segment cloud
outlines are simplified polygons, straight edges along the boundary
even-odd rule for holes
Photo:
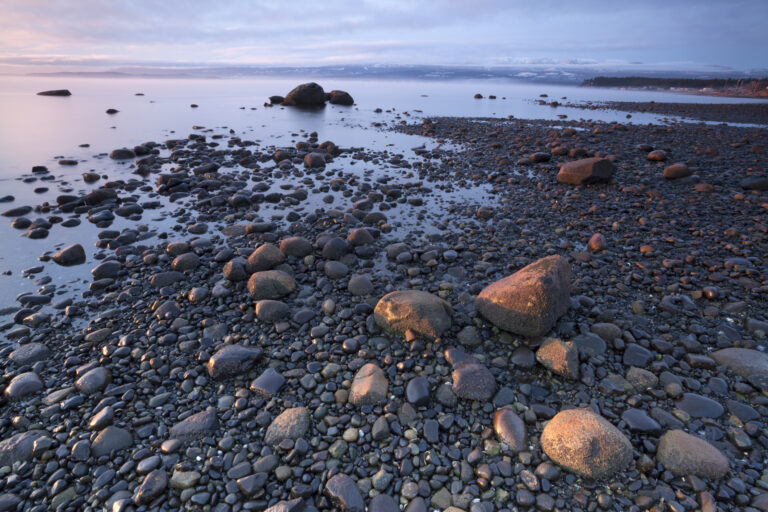
[[[764,22],[768,17],[768,3],[764,0],[664,0],[624,1],[586,0],[541,0],[537,2],[514,0],[371,0],[279,1],[231,0],[223,3],[198,0],[136,0],[125,2],[110,0],[3,0],[0,10],[0,58],[46,59],[148,63],[155,62],[311,65],[320,62],[359,62],[405,64],[486,64],[529,59],[551,59],[555,61],[687,61],[738,67],[768,67],[768,57],[764,51]]]

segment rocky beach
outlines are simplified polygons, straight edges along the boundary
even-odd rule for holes
[[[39,245],[41,256],[15,277],[33,280],[37,290],[3,298],[0,322],[2,385],[0,428],[0,510],[145,510],[410,512],[575,511],[768,511],[768,166],[766,126],[729,126],[718,122],[766,124],[765,103],[751,107],[685,104],[685,109],[646,111],[706,119],[708,123],[640,124],[578,120],[439,117],[372,106],[368,129],[414,139],[413,147],[360,146],[297,126],[286,144],[260,141],[231,129],[190,126],[188,132],[124,147],[93,147],[97,157],[43,161],[18,178],[27,186],[56,192],[55,200],[21,201],[12,194],[0,194],[1,220]],[[293,92],[267,101],[262,109],[297,109],[304,104]],[[356,91],[316,99],[352,112]],[[90,272],[90,279],[59,284],[51,276],[80,268]]]

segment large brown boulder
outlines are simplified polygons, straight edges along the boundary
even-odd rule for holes
[[[656,458],[664,467],[676,476],[694,475],[710,479],[719,479],[727,474],[729,467],[728,459],[716,448],[705,440],[689,434],[681,430],[671,430],[663,435],[658,444]]]
[[[319,84],[312,82],[299,85],[292,90],[286,95],[285,100],[287,102],[291,102],[298,106],[321,106],[325,104],[326,98],[326,94],[322,87]]]
[[[632,445],[625,435],[605,419],[590,409],[571,409],[560,412],[549,421],[542,432],[541,443],[544,452],[556,463],[578,474],[597,480],[614,475],[627,467],[632,460]]]
[[[557,178],[558,182],[566,184],[582,185],[600,182],[609,180],[613,177],[616,167],[609,159],[593,157],[579,160],[566,163],[562,165],[558,173]]]
[[[538,260],[515,273],[491,284],[481,291],[475,302],[475,307],[480,314],[499,328],[527,337],[538,337],[547,333],[554,325],[558,318],[568,310],[570,303],[570,290],[571,272],[569,264],[563,257],[555,255]]]
[[[410,329],[421,335],[432,338],[437,338],[451,327],[452,310],[449,304],[442,299],[427,292],[416,290],[401,290],[389,293],[379,300],[374,311],[374,317],[377,324],[386,330],[402,333]]]
[[[350,94],[345,91],[339,90],[332,90],[329,94],[329,103],[339,105],[350,106],[354,104],[354,101]]]

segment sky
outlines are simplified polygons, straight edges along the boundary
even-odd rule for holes
[[[496,66],[532,65],[639,66],[662,68],[768,70],[767,40],[768,0],[379,0],[220,0],[0,0],[0,69],[9,72],[45,68],[78,70],[130,65],[179,66],[239,65],[316,66],[355,64],[420,64]]]

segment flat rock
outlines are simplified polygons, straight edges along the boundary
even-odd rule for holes
[[[564,184],[583,185],[601,182],[610,180],[614,175],[616,168],[614,164],[609,159],[595,157],[583,159],[565,163],[561,166],[557,176],[557,181]]]
[[[197,413],[190,416],[172,426],[169,430],[169,434],[170,438],[179,440],[184,442],[200,438],[213,433],[218,429],[219,423],[216,411],[212,409],[208,409]]]
[[[264,299],[279,299],[289,294],[295,290],[296,286],[294,279],[287,273],[277,270],[268,270],[253,273],[248,281],[248,290],[252,297],[257,300]]]
[[[622,414],[622,418],[627,424],[628,428],[632,431],[657,435],[661,433],[661,427],[655,420],[648,416],[646,412],[640,409],[632,408],[633,409],[628,409]]]
[[[524,423],[520,417],[511,408],[502,408],[494,413],[493,424],[494,430],[501,441],[505,443],[515,452],[527,451],[529,448],[526,428]]]
[[[475,307],[479,313],[497,327],[527,337],[539,337],[550,331],[559,317],[568,310],[570,303],[570,292],[571,270],[567,262],[563,257],[555,255],[538,260],[515,273],[491,284],[482,290],[475,301]]]
[[[704,478],[717,479],[724,477],[729,469],[728,459],[716,448],[705,440],[687,433],[681,430],[671,430],[664,434],[658,444],[656,455],[657,460],[669,471],[679,477],[694,475]]]
[[[720,365],[728,368],[735,373],[745,378],[749,378],[755,375],[768,375],[768,354],[753,349],[739,348],[734,347],[720,350],[711,353],[710,357]]]
[[[7,466],[11,466],[17,462],[24,462],[30,460],[33,455],[35,441],[42,437],[48,437],[47,432],[40,430],[31,430],[25,432],[19,433],[0,441],[0,467]]]
[[[335,508],[344,512],[365,512],[365,508],[363,499],[355,481],[347,475],[339,472],[327,481],[325,487],[325,493],[329,500],[334,504]]]
[[[278,444],[285,439],[296,440],[303,437],[309,428],[310,424],[310,415],[308,410],[304,407],[296,407],[285,410],[274,419],[267,429],[264,438],[265,443],[273,446]]]
[[[613,425],[590,409],[569,409],[558,413],[545,425],[541,438],[541,444],[544,451],[554,462],[576,473],[597,480],[616,475],[627,467],[632,460],[632,447],[630,441]]]
[[[108,426],[99,432],[91,444],[91,455],[96,458],[103,456],[108,455],[114,451],[118,451],[133,446],[133,438],[131,434],[128,430],[114,426]]]
[[[373,363],[368,363],[361,367],[355,375],[349,394],[349,402],[354,405],[359,406],[380,403],[387,400],[388,385],[388,381],[382,369]]]
[[[208,372],[211,378],[215,380],[220,380],[240,375],[249,370],[256,361],[260,360],[263,354],[262,348],[249,347],[238,345],[225,345],[210,357],[207,366]]]
[[[9,359],[20,366],[33,364],[39,361],[43,361],[49,358],[53,353],[42,343],[33,342],[28,344],[22,345],[9,354]]]
[[[722,405],[715,401],[707,397],[692,393],[685,393],[682,399],[676,403],[676,406],[687,413],[692,417],[697,418],[718,418],[724,413],[724,409]]]
[[[267,368],[260,376],[252,381],[249,388],[255,393],[263,397],[270,398],[276,394],[285,382],[285,378],[273,368]]]
[[[50,90],[42,91],[35,94],[43,96],[49,96],[64,97],[71,96],[72,93],[67,89],[59,89],[57,90]]]
[[[401,334],[410,329],[419,334],[431,338],[437,338],[451,327],[452,310],[449,304],[442,299],[427,292],[416,290],[402,290],[389,293],[379,300],[374,310],[374,317],[377,324],[385,330],[393,331]]]

